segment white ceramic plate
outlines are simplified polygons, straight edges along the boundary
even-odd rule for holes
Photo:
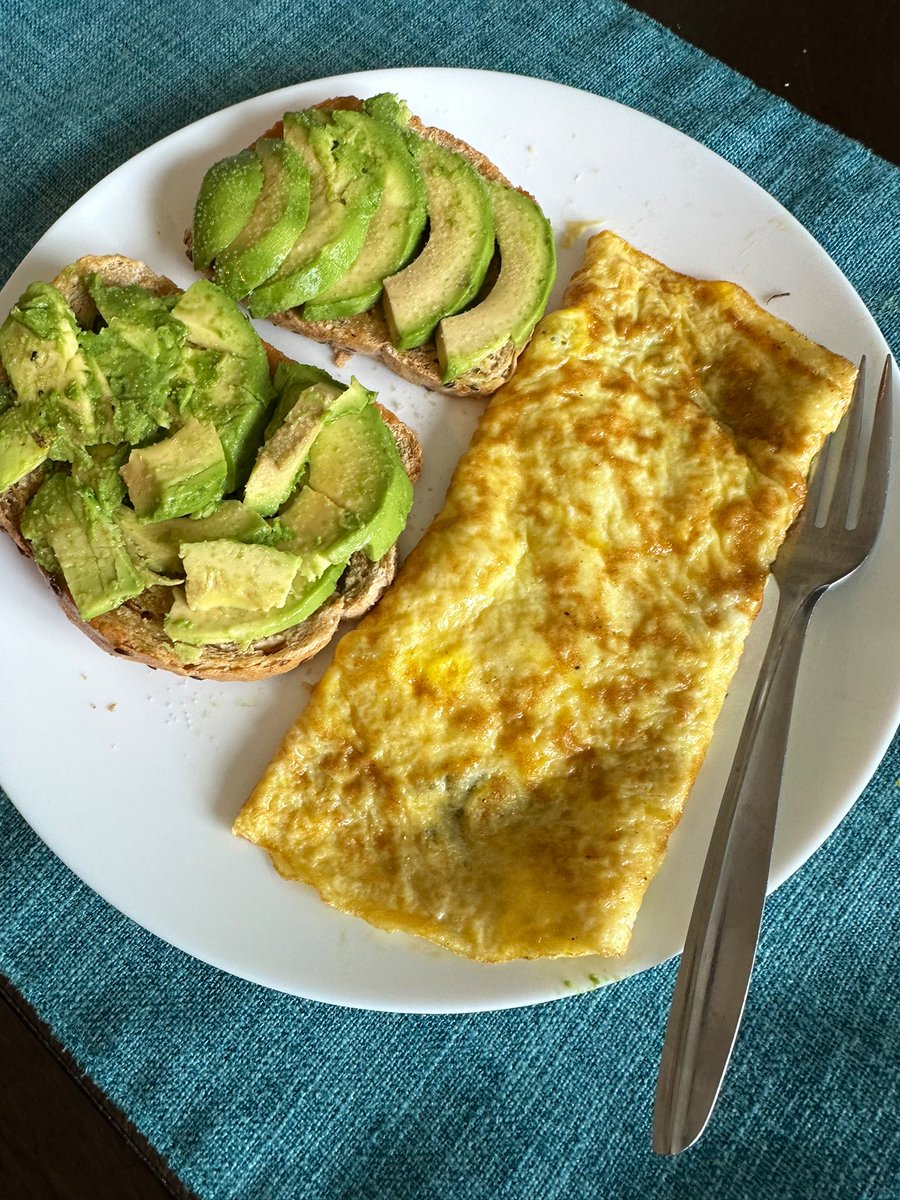
[[[32,567],[3,538],[0,601],[0,780],[17,807],[46,843],[94,890],[147,929],[204,961],[272,988],[345,1005],[406,1011],[460,1011],[508,1007],[555,998],[638,972],[680,951],[714,814],[771,621],[771,596],[755,626],[708,756],[662,869],[648,892],[628,955],[617,961],[593,958],[479,965],[405,935],[387,935],[325,906],[311,889],[282,881],[262,851],[230,836],[230,822],[326,664],[328,652],[286,677],[255,684],[197,682],[108,657],[68,623]],[[200,121],[139,154],[90,191],[35,246],[0,294],[3,313],[32,279],[47,279],[80,254],[119,252],[141,259],[186,287],[193,274],[180,248],[201,176],[212,161],[240,149],[287,111],[337,95],[397,91],[425,121],[448,129],[486,153],[512,180],[538,197],[558,233],[560,268],[554,304],[581,255],[588,228],[608,226],[674,268],[694,275],[735,280],[803,332],[855,361],[863,353],[880,366],[887,346],[857,295],[821,248],[785,210],[727,162],[658,121],[591,94],[527,78],[449,69],[412,69],[356,74],[303,85],[250,100]],[[823,841],[861,792],[889,742],[900,713],[900,637],[892,601],[900,535],[895,501],[874,559],[858,576],[826,597],[815,614],[802,667],[772,871],[772,887],[794,872]],[[438,508],[454,463],[467,443],[482,405],[450,399],[408,385],[369,360],[358,358],[336,373],[346,380],[354,371],[420,433],[426,464],[402,550],[408,551]],[[330,366],[328,351],[259,322],[264,336],[295,358]]]

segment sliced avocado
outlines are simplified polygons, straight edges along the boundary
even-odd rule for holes
[[[71,474],[74,482],[91,490],[104,512],[111,513],[118,508],[126,493],[126,486],[120,472],[129,457],[130,447],[126,444],[113,445],[105,444],[88,448],[73,464]]]
[[[254,151],[260,162],[264,175],[263,185],[251,217],[229,244],[215,258],[215,282],[237,300],[245,296],[277,270],[306,224],[310,197],[309,174],[302,159],[288,143],[281,139],[262,138],[255,143]]]
[[[48,450],[34,438],[29,431],[24,411],[19,408],[10,408],[0,413],[0,494],[46,460]]]
[[[234,492],[244,485],[252,468],[255,455],[267,421],[269,408],[258,405],[245,405],[227,410],[207,410],[219,435],[226,461],[226,474],[225,493]]]
[[[133,560],[151,571],[170,576],[181,574],[180,548],[188,543],[209,542],[220,539],[249,543],[271,544],[275,539],[275,531],[263,518],[237,500],[225,500],[209,516],[174,518],[166,521],[151,523],[141,522],[133,510],[123,505],[114,514],[122,529],[126,547]]]
[[[424,182],[408,138],[392,123],[384,123],[363,112],[337,109],[330,114],[337,140],[360,145],[373,160],[381,164],[384,182],[381,200],[371,220],[361,251],[354,262],[335,283],[321,291],[303,307],[303,317],[310,320],[332,320],[350,316],[370,309],[380,296],[384,279],[400,270],[409,260],[418,247],[427,217]]]
[[[397,539],[405,524],[412,502],[412,485],[405,471],[395,442],[374,404],[367,404],[364,408],[346,413],[325,424],[310,450],[308,485],[351,513],[364,526],[365,538],[360,544],[373,561],[382,557]]]
[[[321,606],[334,591],[344,565],[335,565],[324,572],[320,578],[312,582],[297,576],[285,603],[281,606],[257,613],[231,608],[213,608],[200,613],[189,608],[182,589],[176,588],[174,592],[174,602],[165,620],[165,630],[174,641],[194,645],[237,643],[242,648],[259,639],[279,633],[303,621]]]
[[[281,424],[261,448],[244,490],[244,503],[263,515],[272,515],[290,496],[308,459],[310,450],[325,422],[340,413],[357,409],[370,402],[371,395],[354,379],[349,388],[343,389],[333,384],[315,384],[301,392]]]
[[[158,327],[171,327],[170,311],[177,301],[177,293],[159,295],[138,284],[107,284],[100,273],[91,273],[84,277],[83,282],[103,322],[107,324],[120,320],[138,330],[145,329],[155,332]],[[154,352],[157,348],[156,342],[147,343],[146,352]],[[138,332],[136,344],[139,348],[145,348]],[[169,333],[175,333],[177,346],[181,344],[181,338],[170,328]]]
[[[307,225],[276,272],[250,295],[249,307],[252,317],[263,317],[301,305],[332,285],[355,261],[360,252],[371,220],[380,200],[384,184],[383,170],[353,143],[337,143],[324,114],[313,112],[287,113],[284,117],[284,137],[306,164],[310,175],[310,205]]]
[[[220,437],[227,464],[226,492],[234,491],[243,484],[250,470],[270,412],[272,392],[267,391],[265,400],[255,394],[249,385],[246,360],[233,355],[188,346],[185,351],[177,384],[178,408],[183,417],[191,416],[214,425]]]
[[[69,461],[75,455],[72,447],[95,443],[108,437],[112,413],[110,391],[103,373],[85,354],[79,341],[79,329],[73,313],[59,291],[50,284],[34,283],[26,290],[0,328],[0,357],[15,391],[31,433],[48,447],[49,458]]]
[[[315,384],[331,385],[339,391],[345,387],[330,376],[325,370],[309,365],[285,361],[278,364],[274,377],[274,383],[277,399],[264,435],[267,441],[282,423],[286,415],[294,405],[301,392]]]
[[[119,526],[104,510],[89,489],[77,485],[71,477],[57,471],[43,484],[23,514],[21,525],[23,534],[36,544],[36,549],[43,545],[49,548],[83,619],[90,620],[140,594],[149,585],[147,575],[136,567],[127,553]],[[38,559],[45,565],[48,559],[44,555]]]
[[[269,367],[265,349],[256,331],[233,299],[208,280],[198,279],[179,298],[172,308],[172,316],[186,326],[188,342],[193,346],[239,357],[247,366],[246,385],[256,397],[268,399],[271,393]]]
[[[383,123],[391,125],[403,130],[407,130],[411,122],[412,114],[408,105],[400,97],[393,93],[380,93],[364,101],[363,108],[366,114]]]
[[[207,269],[215,257],[233,241],[251,218],[263,186],[264,174],[261,159],[251,150],[243,150],[237,154],[223,159],[216,163],[206,172],[195,205],[192,232],[191,256],[197,270]]]
[[[278,524],[289,536],[280,543],[280,547],[297,555],[300,563],[298,570],[307,579],[317,579],[331,564],[348,562],[350,556],[365,544],[368,538],[366,526],[358,516],[335,503],[322,493],[305,485],[278,515]]]
[[[417,153],[427,192],[429,231],[427,243],[421,253],[404,269],[384,280],[384,308],[393,343],[400,349],[411,349],[426,341],[442,318],[463,309],[476,295],[486,274],[494,249],[494,222],[486,182],[463,157],[426,139],[417,139]]]
[[[479,303],[465,312],[444,318],[439,325],[436,341],[443,382],[450,382],[511,341],[518,351],[526,343],[544,310],[556,273],[555,244],[549,222],[531,198],[500,183],[488,181],[501,260],[499,276],[487,296]]]
[[[132,450],[127,463],[121,469],[134,510],[142,520],[153,521],[203,512],[223,496],[227,472],[226,462],[221,442],[213,425],[190,417],[183,427],[169,437],[149,446]]]
[[[398,487],[391,480],[391,454],[409,491],[396,449],[370,394],[355,380],[346,388],[318,368],[284,363],[276,373],[280,396],[269,377],[268,363],[249,322],[208,282],[201,280],[186,294],[158,297],[135,287],[112,287],[96,276],[86,279],[102,326],[81,331],[59,293],[36,291],[22,307],[21,329],[6,329],[14,363],[28,376],[24,344],[47,335],[51,352],[51,389],[35,374],[34,400],[22,402],[12,386],[0,382],[0,480],[18,478],[45,460],[45,427],[67,424],[64,448],[72,464],[71,473],[51,467],[21,523],[41,566],[64,577],[83,616],[90,619],[157,584],[175,584],[182,574],[189,576],[174,601],[169,632],[189,662],[198,646],[232,640],[243,645],[301,622],[330,596],[349,557],[360,545],[377,557],[395,537]],[[295,486],[298,443],[301,472],[308,454],[317,457],[316,476],[330,494],[312,489],[290,509],[288,519],[267,520],[236,500],[221,501],[228,478],[235,478],[238,444],[257,443],[269,431],[269,459],[296,456],[278,495],[286,498]],[[71,417],[72,404],[85,398],[96,425],[89,434]],[[77,364],[76,383],[88,381],[81,394],[65,373],[71,360]],[[292,428],[315,415],[313,438]],[[146,445],[120,439],[123,426],[133,436],[141,429]],[[341,426],[340,446],[328,447],[331,426]],[[233,428],[235,451],[231,459],[226,444]],[[126,486],[133,508],[122,502]],[[177,432],[159,438],[174,423]],[[347,450],[354,463],[348,477]]]
[[[99,274],[85,278],[85,285],[106,324],[97,331],[82,331],[79,338],[86,357],[108,382],[112,397],[114,434],[105,440],[138,444],[156,437],[161,428],[167,428],[175,418],[176,409],[171,390],[176,378],[186,338],[186,328],[171,316],[171,309],[176,297],[157,297],[137,285],[117,286],[104,284]]]
[[[188,343],[183,356],[179,405],[182,413],[215,424],[227,462],[226,492],[234,491],[243,484],[251,468],[274,395],[266,352],[255,330],[233,300],[219,288],[205,280],[198,280],[178,299],[171,314],[186,326]]]
[[[221,539],[213,541],[184,544],[181,549],[185,578],[185,596],[188,605],[195,613],[218,608],[231,608],[257,612],[282,606],[286,601],[299,566],[297,556],[269,546]]]

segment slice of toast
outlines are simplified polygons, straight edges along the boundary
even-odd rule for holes
[[[513,373],[524,344],[518,350],[512,340],[464,374],[447,384],[442,381],[437,351],[432,337],[422,346],[409,350],[399,350],[392,343],[380,300],[369,310],[351,317],[322,321],[305,320],[298,308],[268,316],[273,323],[332,347],[335,364],[340,366],[355,352],[379,359],[404,379],[436,391],[459,396],[488,396],[498,389]],[[511,183],[493,163],[472,146],[440,128],[426,126],[414,115],[408,125],[412,132],[464,157],[486,179],[511,187]],[[339,109],[361,110],[364,101],[355,97],[336,97],[314,106],[324,110]],[[277,138],[282,136],[283,124],[280,120],[260,137]],[[184,235],[187,252],[191,257],[191,229]],[[524,189],[515,189],[534,200]]]
[[[254,680],[289,671],[322,649],[333,637],[341,620],[359,617],[376,603],[393,578],[396,567],[396,547],[392,547],[378,562],[371,562],[362,550],[352,556],[331,597],[307,619],[287,630],[254,642],[244,649],[232,643],[199,647],[198,661],[185,663],[162,625],[171,603],[171,588],[153,586],[141,595],[87,622],[81,617],[63,580],[40,569],[70,620],[102,648],[116,655],[182,675],[223,680]],[[181,291],[172,281],[151,271],[144,263],[120,255],[82,257],[52,281],[68,301],[83,329],[92,327],[98,314],[83,282],[88,274],[98,273],[107,285],[137,284],[160,296]],[[0,495],[0,528],[10,536],[23,554],[33,559],[31,547],[22,534],[20,523],[25,508],[44,480],[45,468],[41,465]],[[394,439],[407,475],[415,482],[421,467],[421,449],[415,433],[393,414],[379,405],[379,410]],[[271,373],[287,357],[264,343]]]

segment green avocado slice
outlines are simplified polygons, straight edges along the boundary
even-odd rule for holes
[[[221,442],[213,425],[189,418],[181,429],[167,438],[149,446],[133,449],[126,464],[120,469],[127,486],[129,497],[139,518],[150,522],[204,512],[223,497],[227,470],[226,461]]]
[[[364,534],[359,544],[373,561],[378,561],[394,543],[405,525],[412,503],[412,485],[405,471],[394,439],[374,404],[370,403],[360,409],[344,413],[324,425],[309,453],[308,486],[324,495],[336,505],[347,510],[359,522]]]
[[[212,422],[219,436],[226,462],[225,493],[231,493],[243,486],[249,475],[268,415],[268,407],[257,404],[246,404],[223,409],[207,408],[206,415]]]
[[[171,328],[170,312],[177,299],[177,295],[157,295],[136,284],[106,284],[99,273],[91,273],[85,277],[84,284],[100,316],[107,325],[120,320],[128,329],[137,349],[147,347],[147,352],[155,352],[158,347],[156,340],[145,342],[141,335],[144,331],[150,339],[158,338],[160,329],[168,330],[169,336],[177,338],[174,344],[179,347],[182,339]]]
[[[394,93],[379,93],[363,102],[363,110],[369,115],[381,123],[390,125],[401,130],[407,130],[413,116],[407,103]]]
[[[518,351],[526,343],[543,312],[556,275],[555,244],[549,222],[531,198],[500,183],[488,181],[501,260],[499,275],[486,297],[468,311],[443,318],[438,328],[436,341],[443,382],[448,383],[470,370],[479,362],[511,341]]]
[[[158,297],[135,285],[105,285],[99,275],[91,274],[85,280],[85,285],[105,324],[97,331],[87,330],[80,333],[80,342],[86,357],[108,382],[112,398],[114,436],[108,440],[140,444],[156,437],[161,428],[169,428],[176,415],[173,392],[186,338],[186,329],[170,314],[175,297]]]
[[[368,540],[367,527],[359,517],[307,485],[303,486],[279,514],[278,521],[280,528],[289,535],[280,545],[298,556],[300,572],[304,578],[316,579],[332,564],[347,562],[353,553],[362,548]]]
[[[116,445],[104,444],[87,448],[71,467],[71,476],[76,483],[89,489],[105,512],[111,514],[118,508],[126,493],[126,486],[120,472],[130,453],[130,447],[125,443]]]
[[[206,279],[198,279],[180,295],[171,310],[171,316],[186,326],[188,343],[196,347],[236,356],[246,364],[245,386],[253,396],[266,402],[272,397],[268,361],[265,350],[256,331],[238,305],[218,287]]]
[[[195,613],[225,607],[257,612],[282,606],[286,602],[299,566],[297,556],[269,546],[225,539],[189,543],[181,546],[181,558],[184,565],[186,602]]]
[[[424,249],[407,267],[384,280],[384,309],[392,340],[399,349],[406,350],[420,345],[427,340],[443,317],[461,310],[474,298],[482,284],[494,251],[494,222],[486,182],[463,157],[426,139],[417,139],[417,150],[427,192],[429,233]]]
[[[298,399],[301,392],[314,385],[321,384],[343,390],[343,386],[324,370],[311,365],[285,361],[278,364],[274,377],[274,384],[277,400],[264,434],[266,442],[274,434]]]
[[[284,137],[306,164],[310,175],[309,221],[276,272],[253,291],[248,300],[251,316],[263,317],[301,305],[332,285],[353,263],[361,251],[371,219],[379,203],[383,189],[383,173],[371,157],[349,142],[337,142],[324,114],[316,111],[284,114]]]
[[[332,383],[317,383],[300,392],[294,404],[261,449],[244,490],[244,501],[247,506],[266,516],[274,514],[289,497],[305,466],[311,449],[325,422],[346,411],[360,408],[371,400],[371,395],[355,379],[348,389]]]
[[[115,520],[107,514],[89,489],[78,486],[70,476],[57,472],[44,482],[23,514],[21,525],[23,534],[35,544],[36,557],[45,566],[49,565],[45,549],[50,549],[55,567],[60,571],[83,619],[90,620],[140,594],[154,581],[135,566],[127,552],[120,528]]]
[[[352,265],[335,283],[321,291],[304,305],[303,316],[309,320],[327,320],[344,318],[368,310],[380,298],[384,279],[400,270],[410,259],[418,247],[427,217],[424,183],[407,134],[395,125],[376,120],[367,113],[337,109],[330,114],[338,141],[360,144],[383,168],[384,184],[381,200],[371,220],[361,251]]]
[[[0,494],[44,462],[47,457],[47,449],[31,435],[23,410],[19,408],[11,408],[0,414]]]
[[[216,163],[206,172],[195,205],[192,232],[191,257],[198,271],[208,268],[217,255],[226,249],[250,220],[263,187],[264,173],[260,158],[251,150],[243,150],[237,154],[223,159]]]
[[[207,280],[198,280],[177,300],[171,315],[186,326],[188,342],[182,360],[180,412],[215,424],[225,454],[227,469],[225,492],[231,492],[243,484],[249,474],[274,396],[265,349],[249,321],[233,299]]]
[[[109,439],[111,435],[112,401],[108,382],[104,374],[83,350],[75,317],[61,293],[49,283],[35,283],[27,288],[0,328],[0,355],[30,432],[48,449],[48,457],[70,462],[80,446]]]
[[[241,299],[276,272],[306,224],[310,197],[309,174],[302,159],[285,140],[261,138],[253,147],[264,174],[263,185],[251,217],[227,247],[216,256],[214,267],[215,281],[233,299]]]
[[[188,606],[183,589],[175,588],[173,604],[164,622],[164,628],[173,641],[196,646],[209,644],[236,643],[242,648],[259,639],[282,632],[298,624],[320,608],[334,591],[344,566],[340,564],[328,568],[318,579],[310,582],[298,575],[284,604],[258,613],[229,607],[213,608],[198,613]]]
[[[221,539],[251,543],[269,544],[275,540],[275,531],[264,519],[237,500],[224,500],[209,516],[173,518],[166,521],[147,523],[140,521],[133,509],[121,505],[113,514],[120,525],[128,551],[133,560],[150,571],[167,576],[181,575],[180,550],[184,545],[195,542],[209,542]]]

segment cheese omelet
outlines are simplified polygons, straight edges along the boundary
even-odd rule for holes
[[[283,876],[313,885],[327,902],[383,928],[419,934],[481,961],[625,951],[644,891],[659,865],[705,752],[777,550],[803,502],[809,464],[849,404],[855,368],[764,311],[738,286],[678,275],[608,232],[593,237],[561,309],[543,319],[513,378],[492,398],[452,480],[444,506],[380,605],[340,642],[334,661],[236,821],[235,832],[264,847]]]

